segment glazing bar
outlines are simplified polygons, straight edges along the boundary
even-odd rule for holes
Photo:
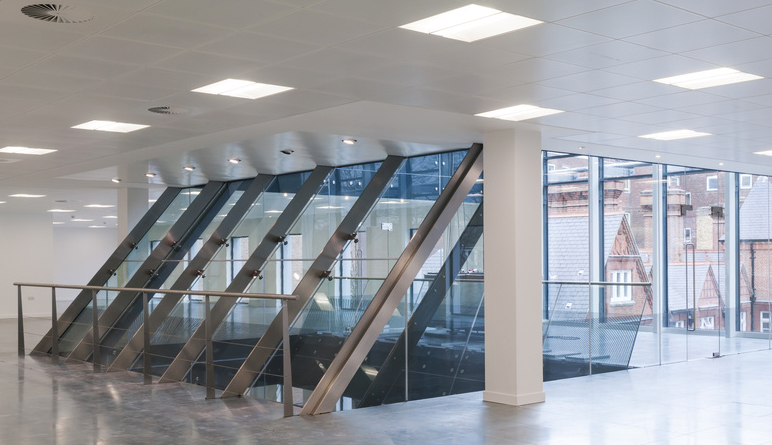
[[[148,293],[143,291],[143,324],[142,328],[143,350],[143,370],[144,384],[152,384],[151,365],[151,340],[150,323],[148,322],[149,316]]]
[[[51,331],[52,339],[52,360],[55,364],[59,362],[59,346],[58,348],[59,339],[57,317],[56,287],[51,287],[52,311],[51,317],[52,323]]]
[[[359,403],[358,408],[380,405],[403,371],[407,377],[407,357],[414,349],[424,334],[437,310],[445,299],[447,295],[449,286],[455,281],[471,250],[476,245],[482,234],[483,228],[483,205],[481,202],[462,233],[424,296],[407,323],[406,328],[393,346],[372,382]],[[409,386],[405,385],[406,392]]]
[[[250,285],[254,279],[255,273],[261,271],[270,257],[309,204],[322,186],[332,170],[331,166],[319,166],[311,174],[298,191],[236,275],[225,291],[232,292],[244,292]],[[192,364],[200,355],[205,346],[203,324],[200,324],[187,342],[161,377],[160,383],[181,381],[190,370]],[[219,299],[211,309],[213,326],[216,330],[237,302],[232,299]]]
[[[18,321],[18,356],[23,357],[25,356],[24,329],[23,322],[22,292],[21,286],[17,286],[17,293]]]
[[[225,184],[218,182],[209,182],[201,191],[149,256],[137,270],[125,287],[141,288],[154,286],[159,288],[164,282],[159,270],[162,265],[162,260],[175,255],[183,256],[185,252],[179,247],[186,241],[186,236],[194,226],[200,223],[215,202],[227,188]],[[104,311],[100,318],[100,324],[105,328],[104,332],[108,331],[120,317],[139,296],[134,292],[120,292]],[[92,346],[87,341],[81,340],[68,357],[83,361],[87,360],[93,350]],[[168,267],[169,274],[174,267]]]
[[[294,413],[293,404],[293,396],[290,347],[289,324],[288,305],[286,300],[283,300],[281,312],[282,320],[283,368],[283,391],[284,413],[284,417],[292,417]]]
[[[239,199],[227,214],[221,223],[207,240],[170,289],[175,290],[185,290],[190,288],[198,276],[198,270],[203,271],[244,217],[273,181],[276,176],[268,175],[258,175],[250,184]],[[165,294],[149,316],[143,319],[143,325],[149,322],[149,329],[152,336],[174,309],[183,296],[178,294]],[[142,335],[138,330],[110,365],[109,371],[128,369],[141,351]]]
[[[113,271],[117,270],[145,235],[179,194],[182,189],[171,187],[166,189],[148,211],[140,220],[88,283],[88,285],[100,286],[106,283]],[[91,300],[90,292],[84,290],[76,297],[59,318],[58,323],[58,332],[63,334],[82,311],[87,308]],[[40,341],[32,352],[48,353],[52,346],[52,332],[49,331]]]
[[[93,368],[94,372],[101,372],[101,361],[99,343],[100,338],[99,333],[99,326],[98,322],[99,318],[97,302],[97,291],[92,289],[92,328],[91,330],[94,354],[93,355]]]
[[[206,356],[206,399],[211,399],[215,398],[215,380],[213,360],[214,360],[213,351],[211,314],[210,303],[210,295],[205,295],[205,315],[204,324],[205,328]]]
[[[483,160],[482,145],[476,143],[470,149],[458,168],[416,231],[407,246],[355,326],[301,410],[301,415],[313,415],[331,412],[381,333],[407,290],[441,238],[446,228],[460,207],[482,172]]]
[[[352,239],[351,234],[355,233],[390,184],[391,180],[401,167],[405,159],[404,157],[388,156],[344,218],[320,254],[297,285],[293,293],[298,299],[289,303],[289,318],[292,323],[315,293],[320,284],[328,275],[338,257]],[[233,397],[243,394],[250,386],[270,357],[282,338],[281,325],[281,318],[276,316],[230,382],[221,397]]]

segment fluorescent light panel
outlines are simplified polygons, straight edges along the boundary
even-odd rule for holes
[[[49,209],[48,212],[55,213],[70,213],[75,212],[75,210],[59,209]]]
[[[676,86],[693,90],[737,83],[760,79],[764,77],[746,73],[733,69],[724,67],[720,68],[681,75],[658,79],[653,80],[656,82]]]
[[[32,194],[18,193],[20,194],[15,194],[9,195],[10,197],[27,198],[41,198],[47,196],[45,195]]]
[[[768,156],[772,156],[772,150],[768,150],[764,151],[754,152],[754,154]]]
[[[192,90],[193,92],[242,98],[249,99],[256,99],[280,93],[286,91],[294,89],[295,88],[237,79],[225,79],[225,80]]]
[[[26,154],[27,155],[42,155],[58,151],[54,149],[32,148],[28,147],[7,146],[1,149],[0,148],[0,153]]]
[[[678,130],[642,135],[638,137],[659,140],[666,141],[690,138],[706,136],[709,136],[713,134],[702,132],[698,132],[691,130],[684,129],[682,130]]]
[[[70,220],[72,222],[91,222],[94,220],[92,219],[85,219],[79,218],[75,218]]]
[[[514,106],[477,114],[475,116],[499,119],[513,121],[519,121],[541,117],[564,112],[560,110],[544,108],[532,105],[521,104],[521,105]]]
[[[83,207],[90,208],[110,208],[115,207],[115,205],[111,205],[93,204],[88,204],[90,205],[86,205]]]
[[[469,5],[400,26],[401,28],[467,42],[471,42],[511,32],[542,23],[541,21],[474,4]]]
[[[88,122],[71,127],[71,128],[78,129],[100,131],[123,133],[127,133],[150,127],[149,125],[145,125],[108,121],[94,120]]]

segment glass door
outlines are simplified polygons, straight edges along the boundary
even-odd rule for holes
[[[663,187],[666,191],[667,208],[665,225],[667,233],[667,285],[663,303],[667,310],[663,316],[662,349],[663,363],[682,361],[711,357],[720,353],[722,332],[726,321],[725,299],[724,216],[724,173],[667,165]]]

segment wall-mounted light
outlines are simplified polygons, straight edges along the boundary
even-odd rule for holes
[[[185,170],[191,172],[195,170],[197,168],[193,166],[186,166],[182,168]]]
[[[154,178],[156,175],[157,174],[152,172],[149,172],[145,173],[145,176],[149,178]]]
[[[237,164],[241,162],[241,159],[235,158],[231,158],[227,161],[232,164]]]
[[[352,139],[348,138],[349,139],[343,139],[342,142],[347,145],[354,145],[357,141],[356,139]]]
[[[111,182],[116,183],[116,184],[121,182],[121,179],[119,178],[113,178],[112,177]]]

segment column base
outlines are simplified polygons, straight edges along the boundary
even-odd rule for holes
[[[483,401],[516,406],[520,406],[545,402],[546,397],[544,392],[539,392],[527,394],[516,395],[506,394],[489,391],[483,391]]]

